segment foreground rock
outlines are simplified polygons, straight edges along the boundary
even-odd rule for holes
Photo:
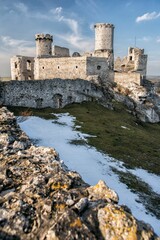
[[[128,240],[143,239],[158,239],[150,226],[135,219],[127,207],[117,205],[118,201],[118,196],[113,190],[109,189],[103,181],[92,187],[84,182],[78,173],[69,171],[66,167],[60,160],[58,155],[53,148],[37,147],[33,146],[29,138],[20,129],[17,125],[15,117],[5,108],[0,108],[0,179],[0,239],[23,239],[27,240],[34,239],[46,240],[77,239],[86,239],[90,240],[99,239],[107,239],[111,240],[116,239]]]

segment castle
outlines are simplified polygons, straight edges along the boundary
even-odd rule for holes
[[[95,48],[94,52],[85,53],[81,56],[78,52],[74,52],[70,57],[69,49],[62,47],[54,45],[53,50],[52,48],[53,36],[49,34],[35,34],[36,48],[36,57],[29,57],[17,55],[11,58],[11,74],[12,80],[38,80],[59,78],[64,79],[80,79],[87,80],[95,82],[102,84],[109,82],[114,82],[131,81],[141,85],[142,81],[146,75],[147,57],[144,53],[144,49],[134,48],[129,48],[128,56],[123,59],[117,58],[114,63],[114,25],[106,23],[98,23],[94,25],[95,31]]]
[[[123,58],[118,58],[114,61],[114,25],[107,23],[97,23],[95,26],[95,48],[93,52],[89,52],[82,54],[75,52],[71,56],[68,48],[58,46],[54,45],[52,49],[53,36],[49,34],[36,34],[35,38],[36,44],[36,57],[30,57],[17,55],[11,58],[11,72],[12,80],[18,80],[16,81],[0,82],[0,104],[11,106],[18,106],[38,108],[44,108],[48,107],[55,108],[60,108],[72,103],[80,103],[84,101],[96,101],[108,108],[112,108],[112,99],[124,103],[131,111],[135,115],[142,121],[155,123],[160,121],[160,83],[151,81],[146,77],[147,67],[147,56],[144,52],[144,49],[140,49],[136,47],[129,47],[127,56]]]

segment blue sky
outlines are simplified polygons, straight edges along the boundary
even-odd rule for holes
[[[148,54],[148,75],[160,75],[160,0],[13,0],[0,0],[0,76],[10,76],[10,57],[17,54],[29,56],[35,56],[35,46],[34,35],[37,33],[49,33],[53,35],[54,40],[54,44],[70,48],[70,52],[77,51],[81,53],[88,51],[94,50],[94,33],[93,24],[100,22],[112,23],[115,25],[114,46],[115,57],[119,56],[122,57],[126,55],[129,46],[135,46],[135,37],[136,39],[136,46],[145,49],[146,54]]]

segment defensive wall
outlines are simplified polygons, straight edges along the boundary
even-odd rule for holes
[[[124,86],[122,87],[127,87],[133,83],[135,83],[140,86],[141,84],[142,86],[142,83],[141,74],[136,72],[134,73],[135,72],[130,73],[126,72],[128,73],[122,72],[115,72],[114,75],[114,82],[116,82],[118,84]]]
[[[66,57],[57,58],[54,57],[50,58],[35,58],[35,79],[52,79],[53,77],[53,71],[54,73],[54,78],[69,79],[76,79],[78,78],[83,79],[87,79],[88,76],[97,75],[102,79],[103,79],[105,82],[108,77],[109,73],[107,61],[107,59],[105,58],[99,57],[101,58],[95,57],[74,57],[70,58]],[[112,81],[112,78],[108,80]]]
[[[20,106],[38,108],[43,108],[47,107],[58,108],[63,107],[68,104],[75,102],[79,103],[83,101],[93,101],[97,100],[98,101],[107,103],[110,98],[109,94],[106,93],[102,87],[99,87],[92,83],[88,81],[79,79],[72,81],[74,80],[51,79],[53,80],[30,80],[20,81],[0,82],[0,104],[11,106]]]

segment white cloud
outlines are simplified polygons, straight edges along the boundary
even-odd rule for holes
[[[62,12],[62,7],[57,7],[54,12],[57,14],[61,14]]]
[[[72,52],[75,51],[85,52],[85,51],[89,52],[87,51],[92,51],[94,47],[94,40],[91,38],[81,37],[80,35],[70,34],[64,34],[66,35],[62,34],[64,35],[57,35],[57,37],[61,39],[65,42],[70,45],[70,49]]]
[[[22,40],[14,39],[9,36],[0,36],[0,39],[2,43],[6,46],[13,47],[13,48],[17,47],[28,46],[34,44],[30,41]]]
[[[156,42],[159,43],[160,43],[160,37],[157,37]]]
[[[28,12],[28,8],[24,3],[18,2],[20,3],[16,3],[15,6],[20,12],[27,14]]]
[[[132,2],[130,1],[126,3],[125,7],[127,8],[131,6],[132,4]]]
[[[64,17],[66,16],[62,15],[63,8],[61,7],[59,7],[55,9],[51,9],[50,11],[59,22],[62,22],[69,26],[69,27],[73,32],[74,34],[78,34],[78,23],[75,19]]]
[[[149,42],[153,39],[149,36],[147,37],[145,36],[141,38],[136,39],[139,41],[148,42]]]
[[[160,16],[160,12],[158,13],[154,11],[155,12],[150,13],[146,13],[143,15],[136,18],[136,22],[139,23],[137,22],[148,21],[159,18]]]
[[[91,31],[94,31],[94,23],[91,23],[90,26],[89,26]]]

